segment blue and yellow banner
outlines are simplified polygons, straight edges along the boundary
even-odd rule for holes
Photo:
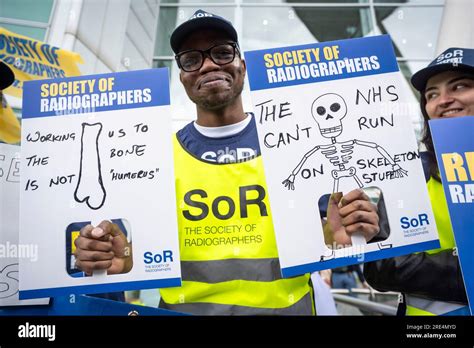
[[[392,44],[389,35],[371,37],[348,40],[343,40],[311,44],[253,51],[245,52],[245,57],[247,64],[250,87],[251,91],[326,81],[386,73],[399,71]]]
[[[474,117],[469,116],[442,120],[431,120],[430,125],[437,158],[450,216],[456,242],[459,259],[472,315],[474,312],[474,207],[474,138],[472,137],[474,128]]]
[[[21,128],[20,123],[11,107],[8,104],[3,94],[0,98],[1,99],[0,106],[0,142],[11,144],[15,144],[20,142],[21,136]]]
[[[79,54],[65,50],[25,36],[17,34],[0,27],[0,60],[4,61],[13,71],[15,75],[15,82],[3,92],[16,97],[21,98],[22,94],[23,82],[31,80],[68,77],[82,75],[76,64],[84,62]]]

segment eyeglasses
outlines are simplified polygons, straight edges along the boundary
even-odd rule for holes
[[[203,65],[206,55],[209,56],[212,61],[213,62],[218,65],[225,65],[230,63],[234,60],[236,53],[236,49],[238,53],[238,47],[236,42],[232,42],[230,43],[218,44],[211,47],[206,50],[200,50],[194,49],[181,52],[175,56],[178,65],[183,71],[188,72],[192,72],[200,69]]]

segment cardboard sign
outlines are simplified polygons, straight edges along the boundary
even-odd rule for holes
[[[169,105],[168,69],[148,70],[27,82],[23,99],[21,205],[20,242],[39,246],[37,262],[25,261],[20,263],[20,298],[29,298],[77,293],[88,294],[102,292],[175,286],[180,286],[180,262],[178,244],[173,163],[171,117]],[[84,226],[90,223],[96,225],[103,220],[110,220],[118,225],[131,244],[131,250],[125,249],[133,256],[133,267],[129,273],[108,275],[103,272],[87,276],[75,267],[75,240]]]
[[[19,301],[19,262],[20,258],[27,258],[34,262],[37,260],[38,252],[36,245],[23,245],[19,244],[19,194],[20,172],[20,147],[6,144],[0,144],[0,306],[42,305],[49,304],[49,298],[41,299]]]
[[[474,141],[473,137],[474,125],[474,116],[429,121],[438,164],[447,202],[456,244],[470,309],[472,316],[474,301],[474,244]]]
[[[407,110],[408,95],[388,36],[373,37],[246,52],[247,69],[267,181],[269,195],[283,276],[288,277],[304,273],[400,255],[439,247],[439,242],[429,200],[415,136]],[[367,244],[362,236],[357,234],[350,245],[326,245],[319,208],[327,195],[336,192],[347,193],[356,188],[363,188],[374,203],[378,204],[384,221],[381,234]]]

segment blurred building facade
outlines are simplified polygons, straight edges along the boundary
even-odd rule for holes
[[[209,0],[0,0],[0,25],[12,31],[44,41],[53,45],[80,53],[85,62],[80,68],[83,74],[89,74],[162,67],[170,67],[172,107],[176,130],[194,118],[194,107],[189,101],[179,83],[178,71],[169,44],[169,37],[173,29],[192,15],[197,8],[218,14],[231,20],[238,31],[242,51],[383,34],[391,36],[401,71],[408,79],[412,73],[425,66],[440,52],[450,46],[474,47],[473,29],[474,1],[468,0]],[[252,109],[247,84],[244,94],[244,104],[247,110]],[[411,112],[416,129],[420,126],[419,111]],[[20,102],[13,100],[11,104],[20,115]],[[413,91],[412,106],[416,106],[416,95]]]

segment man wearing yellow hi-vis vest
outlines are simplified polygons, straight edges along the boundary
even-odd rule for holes
[[[178,222],[182,276],[182,287],[160,289],[161,297],[160,307],[186,313],[201,315],[312,315],[316,313],[309,274],[286,279],[282,278],[259,145],[255,120],[252,114],[244,112],[241,97],[246,71],[245,61],[241,57],[236,30],[228,20],[199,9],[189,20],[177,27],[171,36],[171,43],[180,72],[180,79],[190,99],[196,104],[197,121],[192,122],[179,131],[174,138],[175,166]],[[342,245],[360,225],[367,240],[371,239],[379,230],[376,209],[361,190],[355,190],[344,196],[340,202],[331,201],[330,223],[326,231]],[[76,266],[88,273],[96,269],[107,269],[108,274],[126,272],[132,265],[117,247],[111,256],[108,252],[99,253],[95,246],[109,234],[114,238],[122,238],[111,223],[104,221],[97,227],[85,226],[76,242]],[[351,204],[364,207],[363,212],[351,208]]]

